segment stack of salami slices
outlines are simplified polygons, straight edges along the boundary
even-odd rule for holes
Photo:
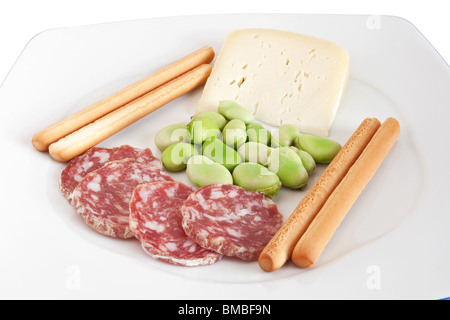
[[[211,265],[225,256],[230,256],[245,260],[256,260],[264,247],[282,225],[283,219],[277,208],[276,204],[261,193],[247,191],[235,185],[209,185],[202,188],[193,187],[173,180],[162,168],[160,160],[153,155],[150,149],[139,149],[127,145],[114,148],[105,148],[95,147],[70,161],[61,174],[60,184],[62,193],[88,225],[98,232],[111,237],[127,239],[136,238],[146,253],[152,257],[175,265],[190,266]]]

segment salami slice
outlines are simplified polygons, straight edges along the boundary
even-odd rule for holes
[[[154,165],[159,168],[163,168],[161,162],[158,158],[154,157],[150,149],[146,148],[146,149],[135,148],[128,145],[124,145],[116,148],[111,148],[93,147],[81,155],[71,160],[62,172],[60,178],[60,189],[65,198],[71,203],[72,197],[72,192],[85,175],[104,166],[107,162],[129,158],[134,159],[137,161]]]
[[[227,185],[208,185],[191,194],[181,207],[182,217],[182,226],[187,235],[204,248],[215,251],[227,256],[233,256],[245,260],[257,260],[261,251],[282,225],[283,219],[274,202],[258,192],[247,191],[235,185]]]
[[[191,266],[195,266],[210,265],[221,259],[222,255],[216,252],[208,250],[203,248],[187,237],[181,225],[182,219],[180,210],[183,203],[196,188],[184,184],[180,182],[158,182],[138,185],[134,190],[130,203],[130,228],[135,237],[139,240],[144,251],[152,257],[174,265]]]
[[[136,160],[136,161],[153,165],[161,169],[162,168],[162,164],[160,160],[154,156],[153,157],[152,151],[148,148],[143,149],[137,148],[127,145],[123,145],[117,148],[116,147],[112,160],[120,160],[124,159],[129,158]]]
[[[72,197],[72,193],[75,188],[84,177],[87,174],[103,166],[110,161],[115,151],[114,149],[103,148],[97,147],[93,147],[85,152],[85,153],[71,160],[61,173],[60,180],[60,189],[65,198],[71,202]]]
[[[103,234],[118,238],[128,238],[133,237],[129,227],[129,204],[133,189],[139,184],[158,181],[172,181],[172,178],[155,166],[138,162],[132,159],[123,159],[109,162],[102,167],[89,173],[82,179],[73,192],[73,204],[76,210],[90,227]]]

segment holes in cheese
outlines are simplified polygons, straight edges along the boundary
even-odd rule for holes
[[[256,119],[270,125],[279,126],[285,124],[295,124],[302,132],[322,136],[327,136],[336,115],[348,79],[349,67],[349,57],[347,51],[340,46],[329,41],[291,32],[266,29],[244,29],[231,32],[227,37],[221,49],[197,106],[196,112],[208,110],[216,111],[220,100],[233,100],[246,108],[253,113]]]

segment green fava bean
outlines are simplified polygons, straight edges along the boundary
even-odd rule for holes
[[[271,135],[270,131],[265,128],[260,124],[258,123],[252,123],[248,125],[247,126],[247,133],[248,141],[253,142],[263,143],[264,144],[270,146],[271,142]]]
[[[155,145],[160,151],[164,151],[170,144],[177,142],[189,142],[189,136],[187,128],[188,124],[187,122],[179,122],[181,123],[176,123],[165,127],[161,129],[156,133],[155,138]]]
[[[200,144],[204,141],[209,139],[213,137],[219,137],[221,133],[216,123],[212,120],[208,118],[200,118],[191,121],[188,126],[188,131],[191,142],[195,144]]]
[[[303,150],[298,149],[297,147],[291,146],[289,148],[295,151],[299,156],[301,160],[303,165],[310,176],[314,172],[316,168],[316,164],[314,159],[313,158],[310,154]]]
[[[236,166],[242,162],[242,157],[232,148],[227,145],[221,140],[216,138],[212,138],[212,139],[205,141],[202,146],[202,154],[212,160],[222,165],[227,168],[231,173]]]
[[[232,174],[234,183],[239,186],[248,191],[258,191],[263,193],[267,196],[272,198],[277,195],[282,185],[278,176],[274,173],[270,171],[265,167],[257,163],[240,163],[234,170]]]
[[[246,142],[247,138],[246,127],[245,123],[241,120],[237,119],[233,119],[227,123],[223,129],[222,134],[222,139],[227,145],[236,149]]]
[[[283,185],[287,187],[292,189],[296,189],[303,188],[307,183],[308,178],[308,174],[302,163],[300,158],[295,151],[292,150],[287,147],[281,147],[279,148],[273,149],[269,157],[268,165],[268,169],[273,172],[277,174],[281,181]]]
[[[264,166],[268,164],[268,158],[272,150],[272,148],[264,144],[256,142],[247,142],[238,148],[238,152],[241,157],[247,162],[251,162],[258,163]]]
[[[198,187],[201,187],[212,184],[233,184],[233,179],[231,174],[229,170],[222,165],[202,155],[196,155],[191,157],[187,162],[186,174],[190,181]]]
[[[303,134],[296,139],[296,145],[303,150],[309,153],[313,157],[316,162],[321,163],[330,163],[341,149],[341,145],[337,142],[333,140],[328,138],[320,137],[308,134]]]
[[[175,172],[180,171],[186,168],[186,164],[189,159],[193,156],[198,154],[198,151],[196,147],[190,143],[183,142],[179,142],[170,145],[162,152],[161,161],[164,167],[169,171]]]
[[[195,114],[191,117],[191,121],[196,120],[202,118],[207,118],[214,121],[217,125],[219,129],[219,130],[223,130],[223,129],[227,122],[227,120],[224,116],[217,112],[211,111],[202,111]]]
[[[294,142],[294,141],[300,134],[300,132],[298,128],[294,125],[290,124],[285,124],[287,125],[283,125],[275,131],[272,137],[272,146],[275,147],[284,147],[291,146]]]
[[[218,112],[224,116],[227,120],[240,119],[246,124],[252,123],[255,119],[253,114],[242,106],[235,102],[230,100],[222,100],[224,101],[220,101],[218,108]]]

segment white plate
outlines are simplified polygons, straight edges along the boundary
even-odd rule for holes
[[[39,34],[28,43],[0,89],[1,122],[0,141],[3,146],[1,191],[2,227],[0,234],[0,298],[106,298],[195,299],[438,299],[450,296],[450,266],[449,245],[450,201],[449,174],[445,163],[450,156],[448,131],[450,74],[448,66],[420,33],[409,23],[401,18],[385,16],[263,14],[192,16],[142,20],[51,30]],[[397,117],[402,127],[401,136],[373,179],[361,195],[313,268],[301,270],[290,263],[272,273],[263,272],[256,262],[244,262],[226,258],[211,266],[192,268],[174,266],[148,258],[135,240],[125,241],[102,236],[85,225],[62,196],[58,190],[59,175],[64,165],[53,161],[47,153],[39,153],[31,146],[31,137],[35,132],[85,107],[205,45],[212,45],[217,54],[227,34],[232,30],[247,27],[262,27],[294,31],[334,41],[347,49],[351,58],[350,81],[330,136],[343,144],[365,117]],[[138,147],[149,147],[159,156],[153,140],[156,131],[168,124],[189,119],[202,92],[198,89],[174,101],[101,143],[103,147],[129,144]],[[305,192],[283,189],[275,200],[285,218],[291,213]],[[177,173],[174,178],[188,183],[184,173]],[[320,167],[311,179],[310,186],[324,168]]]

